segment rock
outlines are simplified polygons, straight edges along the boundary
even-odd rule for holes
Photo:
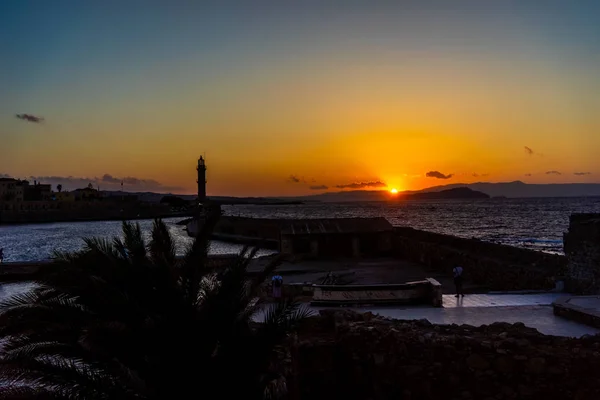
[[[501,393],[505,396],[512,396],[515,392],[512,387],[507,386],[503,386],[501,390]]]
[[[534,374],[540,374],[544,372],[546,364],[546,360],[545,359],[540,357],[536,357],[529,360],[528,367],[528,371]]]
[[[500,357],[499,357],[495,360],[494,365],[495,369],[500,373],[507,374],[514,372],[514,363],[512,359],[508,357],[504,356]]]
[[[562,375],[563,373],[562,369],[561,369],[557,367],[548,367],[546,370],[546,372],[552,375]]]
[[[490,364],[486,359],[481,356],[477,354],[471,354],[466,360],[468,367],[477,370],[484,370],[489,368]]]
[[[407,376],[417,375],[423,372],[424,368],[422,366],[416,365],[411,365],[413,366],[408,366],[405,368],[405,372]]]
[[[373,354],[373,360],[375,364],[376,365],[380,365],[384,364],[385,360],[385,355],[383,354]]]
[[[548,398],[575,399],[578,393],[581,399],[596,398],[600,387],[600,336],[582,339],[549,337],[525,328],[521,329],[509,324],[494,324],[484,328],[450,325],[429,327],[413,322],[386,321],[376,317],[363,316],[357,321],[354,314],[341,311],[341,317],[331,313],[324,317],[316,317],[308,331],[302,330],[298,333],[298,347],[291,357],[281,357],[287,365],[293,362],[295,368],[285,367],[301,380],[299,398],[329,399],[336,398],[336,388],[331,388],[331,382],[337,382],[346,398],[371,398],[375,400],[390,398],[478,399],[494,398],[499,400]],[[343,325],[332,324],[334,318],[344,321]],[[471,330],[467,336],[464,330]]]

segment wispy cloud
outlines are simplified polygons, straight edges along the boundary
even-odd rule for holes
[[[430,171],[426,173],[426,177],[434,178],[439,179],[449,179],[453,177],[455,175],[453,174],[444,174],[438,171]]]
[[[593,173],[589,172],[574,172],[574,175],[579,176],[590,175]]]
[[[372,181],[368,182],[357,182],[348,184],[344,184],[336,185],[336,188],[344,189],[346,188],[355,189],[370,188],[368,187],[375,188],[385,187],[387,186],[384,182],[378,181]]]
[[[490,175],[487,173],[483,174],[473,173],[472,176],[476,178],[483,177],[487,177]]]
[[[288,177],[287,181],[291,183],[306,183],[305,179],[296,175],[293,174]]]
[[[526,173],[525,176],[530,177],[533,175],[530,173]]]
[[[130,176],[118,177],[109,174],[105,174],[100,177],[85,177],[63,176],[37,176],[19,177],[22,179],[26,179],[30,181],[36,181],[47,184],[56,185],[61,184],[65,190],[72,190],[85,187],[90,183],[95,187],[100,186],[101,190],[121,190],[121,182],[123,182],[123,190],[128,191],[134,191],[171,192],[184,190],[184,188],[173,186],[165,185],[153,179],[144,179]],[[0,174],[0,176],[11,177],[6,174]]]
[[[316,185],[308,187],[310,188],[308,189],[312,190],[324,190],[328,189],[328,186],[324,185]]]
[[[548,171],[544,174],[551,175],[562,175],[562,173],[558,171],[554,170],[550,170],[552,171]]]
[[[16,117],[17,118],[24,121],[35,123],[40,123],[44,121],[44,118],[42,117],[37,116],[29,114],[23,113],[25,114],[17,114],[15,115]]]
[[[531,148],[527,146],[524,146],[524,149],[527,154],[531,156],[535,154],[534,150]]]

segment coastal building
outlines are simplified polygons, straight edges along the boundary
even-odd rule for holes
[[[0,178],[0,201],[4,201],[7,202],[12,201],[19,202],[24,200],[23,181],[11,178]]]
[[[393,226],[383,217],[375,218],[341,218],[292,220],[280,229],[280,252],[288,255],[305,255],[322,258],[336,258],[385,255],[390,253],[392,249]]]
[[[28,181],[22,181],[24,197],[24,201],[50,201],[52,198],[52,186],[49,184],[42,184],[36,181],[35,180],[33,185],[30,185]]]
[[[73,192],[75,200],[78,201],[98,201],[102,199],[101,192],[89,185],[88,187],[79,189],[75,189]]]
[[[59,192],[54,192],[53,195],[53,200],[60,202],[74,202],[75,200],[75,196],[73,192],[63,191]]]

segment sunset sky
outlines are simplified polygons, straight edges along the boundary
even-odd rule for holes
[[[208,195],[295,195],[362,187],[411,190],[447,183],[520,180],[530,183],[571,182],[600,182],[600,3],[596,1],[567,0],[311,1],[183,1],[123,1],[1,0],[0,5],[0,176],[34,177],[73,189],[91,180],[105,189],[115,188],[126,177],[126,189],[187,193],[195,191],[195,162],[202,153],[208,158]]]

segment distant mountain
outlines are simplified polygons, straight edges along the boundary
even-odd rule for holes
[[[401,194],[401,199],[416,200],[432,200],[455,199],[487,199],[491,197],[483,192],[475,191],[465,187],[460,187],[434,192],[421,192],[409,194]]]
[[[513,182],[505,182],[497,183],[481,182],[469,184],[461,183],[437,186],[418,191],[406,191],[397,194],[398,198],[405,199],[414,194],[425,193],[439,192],[451,189],[466,188],[483,193],[491,197],[498,198],[506,197],[511,198],[562,197],[587,197],[600,196],[600,184],[529,184],[519,181]],[[316,195],[311,195],[295,198],[300,200],[309,201],[338,202],[367,201],[377,201],[390,200],[390,195],[388,191],[355,190],[357,191],[328,192]]]
[[[494,197],[522,198],[531,197],[585,197],[600,196],[600,184],[593,183],[591,184],[581,184],[577,183],[567,184],[527,184],[521,181],[515,181],[513,182],[494,183],[482,182],[470,184],[457,184],[445,185],[433,187],[423,190],[423,192],[435,192],[458,187],[466,187],[476,191],[482,192]]]
[[[528,184],[520,181],[495,183],[481,182],[468,184],[462,183],[436,186],[418,191],[407,191],[396,194],[399,199],[424,199],[428,197],[411,196],[427,193],[435,193],[453,189],[466,188],[475,192],[479,192],[491,197],[498,198],[505,197],[509,198],[548,197],[600,197],[600,184],[596,183],[586,184],[575,183],[571,184]],[[352,191],[329,192],[313,195],[286,197],[263,197],[259,198],[245,197],[211,196],[210,199],[225,203],[234,203],[275,204],[279,202],[300,201],[305,202],[309,201],[328,202],[346,202],[383,201],[391,199],[389,191],[384,190],[356,190]],[[158,203],[166,194],[147,192],[142,193],[128,193],[138,195],[139,200]],[[187,200],[194,200],[196,195],[174,195]],[[122,192],[112,191],[102,191],[118,197]],[[445,197],[440,197],[430,197],[430,199],[455,198],[460,197]]]

